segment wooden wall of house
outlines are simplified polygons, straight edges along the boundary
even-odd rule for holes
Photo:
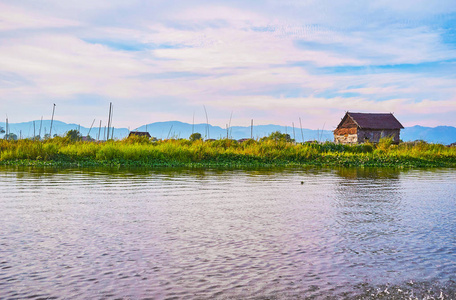
[[[359,143],[363,143],[367,141],[374,143],[378,143],[381,138],[393,137],[393,143],[399,143],[400,139],[400,129],[392,130],[371,130],[352,128],[342,128],[334,130],[334,142],[337,143],[348,144]]]
[[[349,144],[358,143],[358,138],[357,134],[348,134],[342,135],[334,134],[334,142],[336,143]]]
[[[338,128],[356,128],[358,127],[356,123],[355,123],[351,117],[347,117],[343,122],[343,123],[338,126]]]
[[[349,144],[358,143],[358,135],[357,131],[358,131],[357,125],[350,117],[346,117],[343,121],[334,132],[334,142],[336,143]]]
[[[388,130],[375,130],[359,129],[358,131],[357,138],[360,143],[364,142],[368,140],[374,143],[378,143],[381,138],[392,137],[393,137],[393,143],[399,143],[400,139],[400,129]]]

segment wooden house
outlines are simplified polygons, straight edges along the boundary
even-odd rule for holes
[[[146,137],[151,138],[151,134],[150,136],[149,132],[132,131],[131,131],[129,134],[129,137],[134,136]]]
[[[390,137],[393,139],[393,143],[399,143],[400,139],[400,129],[404,128],[400,122],[390,113],[357,113],[347,112],[334,132],[334,143],[344,143],[342,144],[370,142],[378,143],[381,138]]]

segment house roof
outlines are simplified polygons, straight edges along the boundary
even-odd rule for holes
[[[135,135],[136,136],[142,136],[151,137],[149,133],[149,132],[132,131],[131,131],[129,134],[129,136]]]
[[[348,117],[349,117],[357,124],[359,128],[368,129],[400,129],[404,128],[400,122],[395,118],[393,114],[389,113],[357,113],[347,112],[346,115],[341,123]]]

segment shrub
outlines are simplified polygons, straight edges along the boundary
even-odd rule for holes
[[[192,133],[189,138],[190,141],[194,141],[201,140],[202,138],[201,134],[199,133]]]

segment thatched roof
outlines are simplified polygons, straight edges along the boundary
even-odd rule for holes
[[[357,113],[347,112],[338,127],[338,128],[344,123],[347,118],[351,118],[356,125],[360,128],[365,129],[376,129],[380,130],[387,129],[400,129],[404,128],[400,122],[395,118],[393,114],[389,113]]]
[[[129,134],[129,136],[145,136],[150,138],[152,136],[149,133],[149,132],[132,131],[131,131]]]

